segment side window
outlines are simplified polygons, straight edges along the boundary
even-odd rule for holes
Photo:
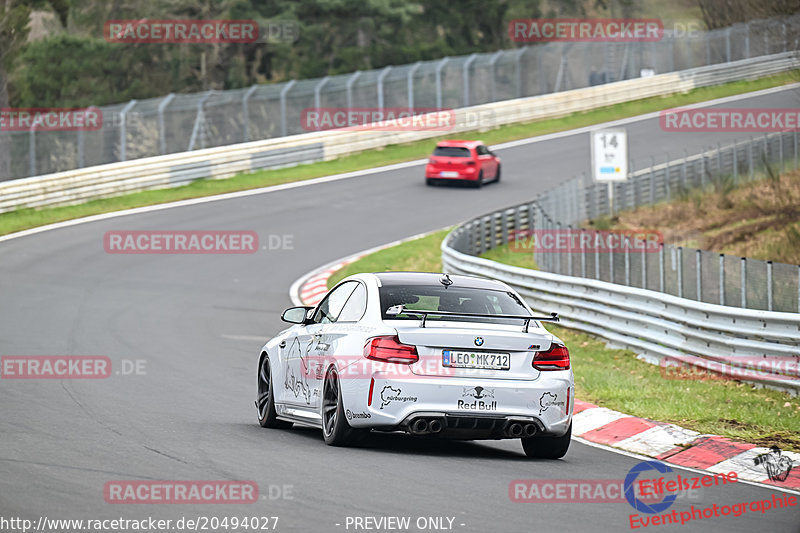
[[[358,284],[357,282],[348,282],[339,286],[326,296],[326,297],[320,305],[314,316],[313,322],[323,324],[335,322],[342,309],[350,296]]]
[[[343,308],[337,319],[338,322],[356,322],[362,318],[366,310],[366,300],[367,292],[365,286],[359,282],[357,287],[352,293]]]
[[[488,153],[488,149],[483,145],[479,145],[478,147],[477,145],[476,151],[479,156],[487,155]]]

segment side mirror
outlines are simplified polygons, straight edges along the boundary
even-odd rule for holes
[[[297,324],[303,324],[307,323],[307,315],[309,310],[313,309],[313,307],[303,306],[293,307],[287,309],[282,313],[281,320],[288,323]]]

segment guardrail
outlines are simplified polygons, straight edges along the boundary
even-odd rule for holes
[[[142,159],[63,172],[0,183],[0,213],[23,207],[67,205],[130,192],[181,185],[203,178],[223,178],[260,169],[277,168],[332,159],[345,155],[394,144],[417,141],[443,135],[441,131],[372,131],[367,127],[360,130],[331,130]],[[447,134],[476,130],[476,123],[483,129],[521,122],[560,117],[573,113],[644,98],[688,91],[696,88],[771,75],[799,68],[797,52],[788,52],[636,79],[623,81],[587,88],[458,109],[455,113],[455,125]]]
[[[625,286],[595,279],[588,279],[510,266],[475,256],[502,244],[508,244],[515,232],[542,228],[537,223],[543,219],[542,203],[546,198],[478,217],[460,225],[448,235],[441,245],[444,272],[493,278],[505,282],[517,290],[537,310],[559,313],[565,326],[587,332],[607,340],[610,345],[631,349],[648,362],[662,365],[668,373],[673,365],[689,365],[797,394],[800,390],[798,367],[800,363],[800,314],[743,309],[699,302],[640,288]]]

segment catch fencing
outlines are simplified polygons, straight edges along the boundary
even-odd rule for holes
[[[0,132],[0,150],[9,157],[0,167],[0,180],[35,176],[136,159],[306,133],[302,110],[312,108],[362,108],[453,109],[583,88],[599,83],[607,83],[797,50],[800,33],[800,15],[776,20],[756,21],[718,30],[704,32],[693,30],[682,36],[668,30],[659,42],[560,42],[528,46],[491,53],[446,58],[380,69],[234,90],[179,94],[96,108],[102,114],[102,127],[96,131],[36,131]]]

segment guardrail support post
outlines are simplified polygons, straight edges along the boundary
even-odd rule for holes
[[[768,301],[767,308],[768,311],[773,311],[773,261],[767,261],[767,297]]]
[[[741,289],[741,308],[747,308],[746,287],[746,257],[742,257],[740,261],[740,271],[741,277],[740,281]]]
[[[288,128],[286,106],[286,95],[296,82],[296,80],[291,80],[285,84],[281,91],[279,96],[281,117],[281,128],[282,136],[284,137],[288,135]],[[350,100],[350,86],[348,81],[348,100]]]
[[[521,66],[522,58],[528,49],[528,46],[523,46],[517,54],[515,58],[516,66],[516,94],[517,98],[522,98],[522,68]]]
[[[438,110],[442,110],[442,104],[443,100],[442,89],[441,72],[444,67],[449,60],[449,57],[444,57],[437,65],[435,71],[436,104]]]
[[[702,251],[699,249],[697,249],[695,255],[695,266],[697,301],[701,302],[705,300],[702,299],[702,277],[701,273],[702,255],[701,257]]]
[[[610,283],[615,283],[615,279],[614,258],[614,249],[613,247],[609,247],[609,264],[610,280],[609,278]]]
[[[650,181],[649,187],[650,187],[649,195],[650,197],[650,205],[655,205],[655,184],[654,173],[655,161],[654,156],[651,156],[651,164],[649,177]]]
[[[126,151],[127,147],[126,138],[126,122],[127,114],[136,103],[138,101],[134,99],[129,102],[120,112],[120,132],[119,130],[120,138],[120,154],[119,161],[126,161]]]
[[[563,78],[566,67],[566,56],[564,55],[563,46],[561,49],[562,54],[560,59],[559,68],[556,79],[553,92],[555,93],[560,91]]]
[[[730,40],[731,32],[731,27],[728,27],[725,33],[726,45],[726,62],[730,62],[731,60],[731,38]]]
[[[320,81],[314,88],[314,104],[317,111],[321,108],[321,94],[322,88],[326,85],[329,80],[329,76],[324,76]]]
[[[594,246],[595,250],[595,277],[597,280],[601,280],[600,273],[600,259],[599,248],[596,243],[600,242],[599,240],[599,231],[595,230],[595,242]]]
[[[745,24],[745,58],[748,59],[750,58],[750,26],[749,22]]]
[[[563,274],[562,269],[561,251],[557,249],[555,253],[556,259],[556,268],[558,274]],[[556,238],[555,242],[557,242],[558,237],[561,233],[561,222],[555,224]]]
[[[36,140],[35,135],[36,121],[31,126],[29,130],[29,170],[30,176],[36,176]]]
[[[733,167],[734,185],[738,185],[739,181],[738,170],[738,162],[737,141],[734,141],[732,148],[733,156]]]
[[[677,247],[677,277],[678,293],[678,297],[683,298],[683,288],[682,284],[683,280],[683,247]]]
[[[642,246],[641,261],[641,268],[642,288],[647,290],[647,245]]]
[[[477,53],[473,53],[468,57],[463,66],[463,95],[464,107],[468,107],[470,100],[470,92],[469,83],[470,79],[469,72],[471,66],[477,57]]]
[[[587,251],[579,247],[580,252],[581,264],[581,277],[586,279],[586,255]],[[581,240],[580,241],[582,244],[584,241],[583,236],[586,230],[582,228],[580,231]]]
[[[189,151],[195,150],[194,149],[197,139],[200,134],[200,129],[205,122],[204,105],[208,98],[213,95],[216,91],[211,90],[204,94],[198,103],[196,119],[194,124],[188,148]]]
[[[630,287],[631,283],[630,280],[631,270],[630,257],[629,242],[627,236],[624,240],[624,247],[625,247],[624,251],[625,273],[625,285]]]
[[[164,115],[164,111],[169,104],[175,97],[175,93],[170,93],[160,102],[157,109],[159,130],[160,150],[160,154],[163,155],[167,153],[166,148],[166,137]],[[245,109],[244,114],[245,128],[245,132],[247,132],[247,114],[246,101],[243,102]]]
[[[356,71],[349,77],[346,83],[346,102],[348,110],[351,110],[353,106],[352,88],[355,82],[361,74],[361,71]]]
[[[409,112],[413,114],[414,108],[414,76],[416,72],[420,67],[422,63],[421,61],[417,61],[409,70],[407,76],[407,83],[408,105]]]
[[[720,297],[719,304],[721,305],[725,305],[725,254],[719,254],[719,299]]]
[[[659,282],[660,292],[665,293],[665,263],[664,242],[660,243],[659,256]]]
[[[494,54],[491,58],[489,63],[489,67],[491,74],[490,81],[491,79],[490,88],[490,102],[497,102],[496,93],[496,73],[495,66],[498,59],[502,56],[503,52],[502,49]]]
[[[377,89],[378,107],[379,111],[382,111],[384,107],[384,79],[389,73],[392,69],[392,66],[386,66],[380,73],[377,79]]]

